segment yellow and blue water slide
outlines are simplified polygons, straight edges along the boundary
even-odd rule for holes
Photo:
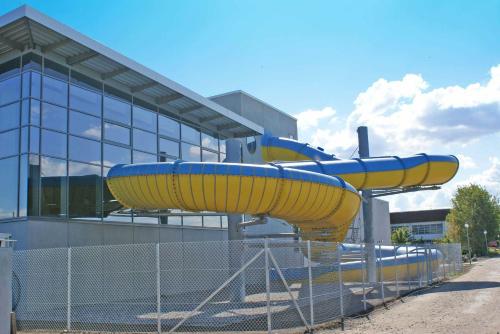
[[[357,215],[361,201],[358,190],[445,184],[457,173],[458,161],[454,156],[430,155],[423,154],[407,157],[386,157],[342,160],[326,153],[321,149],[289,139],[263,135],[261,142],[261,149],[264,160],[273,162],[261,165],[201,162],[187,162],[179,160],[174,162],[120,165],[115,166],[108,172],[107,183],[115,198],[127,208],[150,210],[155,209],[179,209],[198,212],[207,211],[261,215],[284,219],[300,228],[303,239],[326,241],[343,241],[353,218]]]

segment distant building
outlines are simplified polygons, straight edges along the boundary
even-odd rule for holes
[[[391,233],[398,228],[404,227],[408,228],[413,238],[417,240],[431,241],[443,238],[446,234],[447,230],[446,217],[450,211],[450,209],[437,209],[433,210],[410,211],[402,212],[394,212],[390,214]]]

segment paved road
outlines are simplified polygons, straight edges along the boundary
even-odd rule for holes
[[[368,319],[349,320],[346,324],[346,334],[397,333],[468,333],[476,334],[491,333],[495,334],[500,333],[500,258],[492,258],[476,262],[469,272],[438,287],[426,290],[421,295],[406,298],[402,301],[397,301],[390,306],[388,310],[380,309],[371,314]],[[334,331],[321,331],[322,334],[339,332],[339,329]]]

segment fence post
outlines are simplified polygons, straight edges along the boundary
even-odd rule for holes
[[[312,271],[312,267],[311,263],[312,259],[311,246],[311,241],[307,239],[308,259],[308,266],[309,286],[310,307],[310,324],[312,329],[314,326],[314,308],[313,301],[314,303],[313,292],[313,288]]]
[[[156,299],[157,305],[157,330],[158,334],[161,334],[162,331],[161,326],[161,281],[160,260],[160,245],[158,242],[156,245],[156,289],[157,301]]]
[[[444,251],[444,247],[440,247],[443,255],[442,265],[443,267],[443,280],[446,280],[446,267],[448,256],[448,252],[446,252]]]
[[[71,269],[72,255],[72,251],[71,247],[68,247],[67,252],[67,326],[66,326],[68,331],[72,330],[71,329]]]
[[[421,274],[420,261],[420,250],[419,246],[416,246],[416,255],[417,259],[416,261],[417,271],[417,275],[419,287],[420,289],[422,286]]]
[[[343,331],[344,329],[344,313],[343,296],[343,292],[342,271],[341,265],[342,257],[342,247],[341,243],[338,243],[337,246],[338,266],[338,270],[339,292],[340,296],[339,297],[340,301],[341,321],[341,327]]]
[[[385,305],[385,301],[384,282],[383,269],[382,256],[381,249],[381,245],[380,241],[378,245],[379,255],[379,268],[380,272],[379,276],[381,284],[381,289],[382,301]]]
[[[269,268],[270,270],[269,263],[269,253],[268,240],[266,239],[265,238],[264,243],[265,253],[264,251],[265,259],[265,270],[266,292],[266,297],[267,317],[267,321],[268,333],[270,334],[272,331],[271,315],[270,300],[270,285]]]
[[[394,262],[395,274],[395,278],[396,292],[398,297],[400,296],[399,292],[398,275],[399,267],[397,259],[397,246],[394,246]]]
[[[366,292],[365,288],[366,280],[366,271],[365,252],[365,244],[362,244],[361,247],[362,252],[361,253],[361,260],[362,280],[363,300],[363,306],[365,312],[367,309]]]
[[[406,245],[406,264],[407,274],[408,288],[408,292],[411,291],[411,287],[410,274],[409,260],[408,245]]]

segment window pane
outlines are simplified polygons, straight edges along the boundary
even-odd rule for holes
[[[100,164],[101,158],[101,146],[100,142],[95,141],[72,136],[69,136],[69,157],[71,160],[75,160],[97,164]]]
[[[103,164],[111,167],[117,164],[127,164],[131,163],[131,154],[129,149],[107,144],[104,144],[104,153]]]
[[[201,161],[200,152],[200,147],[183,143],[181,145],[181,158],[186,161]]]
[[[0,64],[0,80],[4,78],[6,78],[16,74],[20,72],[20,58],[16,58],[2,64]]]
[[[29,129],[28,127],[24,127],[22,128],[21,129],[21,135],[20,140],[21,138],[20,151],[22,153],[28,153],[29,147]]]
[[[169,155],[178,158],[179,156],[179,144],[180,143],[169,140],[160,138],[159,142],[160,150],[160,154]]]
[[[226,140],[222,139],[219,140],[220,152],[222,152],[226,153]]]
[[[220,162],[224,162],[226,158],[226,153],[220,153],[219,156],[219,160]]]
[[[168,225],[172,225],[181,226],[182,224],[182,217],[180,216],[168,216],[167,223]]]
[[[17,216],[17,208],[18,194],[16,190],[18,187],[18,156],[6,159],[0,159],[0,170],[2,171],[0,174],[0,186],[3,190],[0,194],[0,218],[6,218],[13,217]]]
[[[123,207],[115,198],[114,198],[107,185],[107,184],[103,178],[103,221],[111,221],[132,222],[131,214],[112,214]],[[103,168],[103,175],[105,179],[108,172],[109,172],[109,168]]]
[[[101,214],[101,168],[102,167],[73,162],[69,162],[69,216],[72,218],[100,218]]]
[[[221,223],[220,216],[204,216],[203,219],[203,226],[206,227],[215,227],[219,228],[221,227]]]
[[[23,217],[27,215],[28,193],[29,166],[28,161],[28,154],[23,154],[20,159],[20,163],[19,192],[19,217]]]
[[[30,106],[30,100],[26,99],[22,101],[21,112],[21,125],[28,125],[30,120],[29,121],[30,114],[29,116]]]
[[[0,133],[0,158],[18,154],[19,150],[19,131],[17,128],[16,130],[8,131],[9,132]]]
[[[129,125],[130,125],[131,121],[131,105],[125,102],[105,96],[104,99],[104,117],[108,119],[123,123]]]
[[[133,145],[135,149],[143,150],[149,152],[156,153],[156,135],[151,133],[136,129],[133,129]]]
[[[86,112],[97,116],[101,116],[101,95],[97,93],[72,85],[70,87],[70,107],[74,109]]]
[[[41,104],[39,100],[34,100],[33,98],[30,102],[30,121],[32,125],[35,125],[40,126],[40,121],[41,115],[40,117]]]
[[[120,126],[109,123],[105,123],[104,128],[104,138],[107,140],[113,141],[124,144],[129,145],[130,145],[130,129]]]
[[[35,127],[30,127],[30,136],[29,151],[32,153],[39,153],[40,146],[39,144],[40,136],[40,132],[39,128]]]
[[[153,112],[142,108],[137,106],[133,106],[133,126],[136,127],[156,132],[156,113]]]
[[[28,215],[33,216],[39,216],[40,214],[39,210],[40,188],[40,163],[38,155],[29,155],[29,167],[28,190]]]
[[[38,98],[38,99],[41,98],[41,76],[39,73],[33,72],[32,71],[31,78],[31,97]]]
[[[0,131],[1,131],[17,127],[19,127],[20,115],[20,105],[19,103],[15,103],[0,108]]]
[[[202,145],[203,147],[218,151],[219,150],[218,143],[218,139],[214,136],[204,133],[201,134],[202,138]]]
[[[63,106],[67,106],[67,83],[45,76],[44,75],[43,82],[43,98],[45,101],[54,103]]]
[[[101,119],[99,118],[84,114],[74,111],[70,111],[70,133],[90,138],[99,140],[101,137]]]
[[[219,158],[217,153],[212,152],[205,150],[203,150],[202,153],[202,161],[207,162],[218,162],[218,158]]]
[[[41,71],[42,67],[41,65],[42,63],[42,57],[38,55],[31,53],[29,54],[25,54],[22,59],[23,71],[31,69],[34,70]]]
[[[134,223],[151,224],[158,224],[158,217],[134,217]]]
[[[54,156],[62,158],[66,158],[66,147],[67,149],[66,140],[66,135],[57,132],[46,130],[42,130],[42,141],[41,150],[42,154]]]
[[[28,97],[30,97],[30,89],[31,81],[30,76],[31,78],[31,72],[26,72],[22,74],[22,96],[23,98]]]
[[[186,226],[202,226],[202,217],[200,216],[183,216],[183,225]]]
[[[159,134],[173,138],[178,139],[180,138],[180,124],[176,121],[164,116],[160,115],[159,118]]]
[[[155,155],[137,151],[133,151],[133,163],[144,163],[157,162],[157,156]]]
[[[181,130],[182,140],[193,144],[200,145],[200,132],[197,130],[191,127],[184,124],[181,125]]]
[[[0,82],[0,105],[2,105],[19,100],[21,95],[21,83],[20,76],[17,76]]]
[[[64,160],[42,157],[41,160],[41,216],[62,216],[66,214],[66,161]]]
[[[222,228],[227,228],[228,226],[228,217],[226,216],[221,216],[221,222]]]
[[[67,126],[67,112],[66,108],[60,107],[46,103],[42,103],[42,127],[58,130],[66,132]]]
[[[66,81],[68,80],[69,70],[68,68],[57,63],[49,60],[50,59],[45,58],[44,69],[46,74],[47,74],[53,77],[59,78]]]

